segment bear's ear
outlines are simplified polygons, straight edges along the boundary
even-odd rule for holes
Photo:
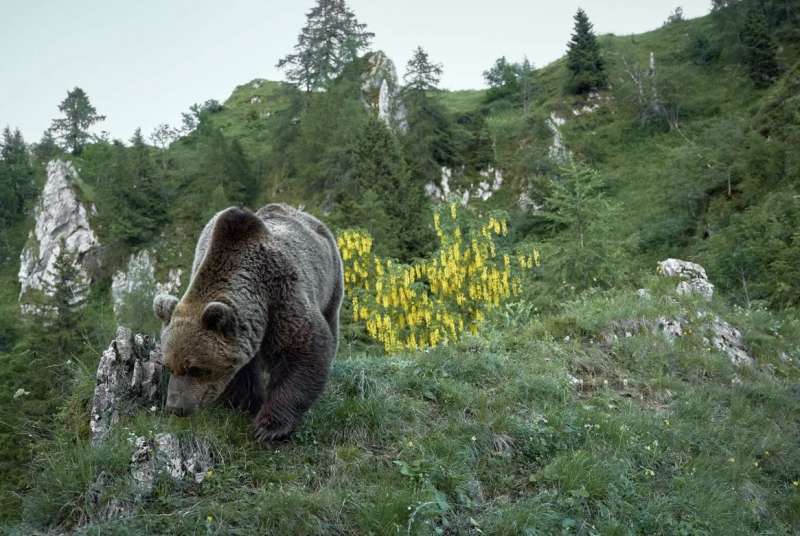
[[[174,296],[163,294],[159,294],[154,298],[153,305],[153,309],[155,314],[165,325],[169,323],[174,310],[179,300]]]
[[[204,309],[202,317],[202,324],[205,329],[219,332],[228,335],[233,333],[235,325],[235,321],[232,308],[224,303],[218,302],[209,302]]]
[[[212,244],[228,244],[245,240],[258,235],[262,236],[267,234],[267,230],[262,220],[252,212],[243,208],[231,207],[219,213],[216,219],[212,236]]]

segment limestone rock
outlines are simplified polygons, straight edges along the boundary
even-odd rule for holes
[[[97,371],[95,388],[90,417],[90,426],[93,446],[103,442],[113,425],[119,421],[120,416],[130,414],[142,407],[160,407],[163,392],[162,385],[162,373],[163,367],[160,349],[152,339],[138,334],[134,335],[128,328],[119,327],[114,339],[102,355]]]
[[[678,277],[684,280],[677,285],[676,293],[680,295],[686,295],[697,294],[708,300],[712,299],[714,291],[714,286],[708,279],[705,269],[698,264],[678,259],[671,258],[659,263],[658,270],[660,274],[669,277]]]
[[[131,459],[131,475],[135,486],[140,495],[149,495],[153,492],[154,483],[159,474],[165,474],[176,482],[187,481],[198,483],[202,483],[213,466],[213,458],[208,444],[204,441],[193,438],[179,438],[170,433],[157,433],[153,439],[148,439],[140,436],[133,439],[135,449]]]
[[[587,96],[585,103],[581,106],[576,107],[572,110],[572,114],[577,117],[595,112],[600,108],[603,103],[604,99],[599,91],[593,90]]]
[[[561,128],[566,122],[564,118],[560,117],[557,113],[553,112],[545,123],[547,127],[553,135],[553,140],[549,148],[548,153],[551,159],[558,163],[564,164],[572,160],[572,153],[566,147]]]
[[[749,354],[744,344],[741,332],[725,321],[715,315],[709,324],[712,337],[711,342],[716,349],[726,354],[733,364],[737,366],[749,366],[753,364],[754,360]]]
[[[658,270],[661,275],[668,277],[672,277],[677,276],[686,279],[690,279],[699,278],[708,280],[705,269],[700,265],[693,262],[670,258],[662,261],[658,265]]]
[[[390,128],[404,131],[408,128],[407,119],[407,112],[400,96],[400,85],[395,66],[391,59],[382,51],[371,52],[366,56],[367,68],[362,75],[361,82],[362,100],[368,109],[375,111],[380,119],[386,123]]]
[[[102,471],[90,485],[84,496],[85,509],[91,522],[99,522],[127,517],[133,515],[134,505],[128,502],[120,500],[116,498],[111,498],[104,502],[103,498],[107,491],[112,485],[112,478],[107,472]]]
[[[675,338],[683,336],[683,327],[685,323],[685,319],[681,318],[675,318],[659,317],[656,321],[656,327],[659,332],[666,336],[669,340],[673,340]]]
[[[477,176],[465,179],[465,167],[457,169],[446,167],[441,168],[440,180],[438,184],[432,182],[425,185],[425,192],[433,201],[456,202],[465,207],[471,199],[478,199],[486,201],[503,186],[503,171],[490,166],[485,169],[478,171]],[[467,183],[472,184],[460,189],[450,187],[455,173],[461,184]]]
[[[97,259],[96,252],[99,245],[97,238],[90,226],[86,209],[79,200],[74,190],[74,182],[77,177],[77,173],[72,163],[60,160],[53,160],[47,164],[47,179],[39,201],[35,209],[35,227],[31,232],[27,243],[21,254],[20,261],[19,279],[21,286],[20,301],[28,291],[37,290],[47,293],[55,281],[54,264],[60,252],[62,239],[68,252],[74,255],[79,268],[79,278],[77,291],[78,301],[83,301],[91,279],[90,275]]]
[[[157,294],[163,293],[170,294],[177,294],[181,285],[182,269],[173,269],[169,271],[166,281],[158,282],[155,277],[155,262],[154,255],[145,249],[129,257],[127,269],[114,274],[111,288],[113,309],[116,317],[120,321],[120,314],[122,309],[132,296],[137,296],[149,304]]]

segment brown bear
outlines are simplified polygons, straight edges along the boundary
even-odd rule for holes
[[[165,364],[171,372],[166,403],[168,409],[184,416],[218,399],[255,415],[254,424],[256,438],[262,442],[284,438],[290,434],[325,386],[331,362],[337,350],[339,312],[343,294],[343,267],[336,241],[326,226],[310,215],[283,204],[269,204],[255,212],[233,207],[216,214],[204,228],[197,244],[189,286],[180,302],[175,296],[157,295],[152,306],[163,323],[161,338]],[[266,392],[262,384],[262,365],[270,372]]]

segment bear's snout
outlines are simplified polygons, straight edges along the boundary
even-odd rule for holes
[[[180,397],[173,395],[168,395],[166,404],[166,408],[169,412],[178,416],[187,416],[193,413],[197,408],[196,404],[193,404],[185,400],[181,400]]]

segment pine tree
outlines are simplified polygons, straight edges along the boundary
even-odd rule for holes
[[[779,77],[780,69],[776,57],[777,48],[769,32],[766,19],[762,10],[756,7],[751,7],[746,15],[741,33],[741,41],[744,48],[743,61],[748,70],[750,77],[756,86],[762,88],[769,86]]]
[[[73,155],[78,155],[91,138],[91,134],[87,131],[90,127],[99,122],[105,120],[105,116],[97,114],[95,107],[91,105],[87,94],[80,87],[75,87],[72,91],[68,91],[67,98],[59,105],[59,109],[66,117],[52,120],[51,130],[62,143],[65,149],[71,151]]]
[[[412,91],[420,93],[438,90],[438,86],[443,70],[441,64],[432,63],[427,52],[419,45],[415,50],[410,60],[408,61],[404,77],[405,87],[405,91]]]
[[[337,77],[341,74],[345,66],[355,60],[361,51],[368,48],[374,34],[366,31],[366,25],[359,22],[343,0],[318,0],[316,5],[306,16],[306,24],[302,29],[293,53],[289,54],[278,62],[277,67],[286,69],[287,79],[308,91],[325,88]]]
[[[607,75],[605,71],[605,63],[600,53],[600,48],[587,15],[582,9],[579,9],[574,17],[575,23],[573,36],[568,44],[567,61],[567,66],[571,73],[569,88],[574,94],[583,94],[606,87],[607,81]]]

